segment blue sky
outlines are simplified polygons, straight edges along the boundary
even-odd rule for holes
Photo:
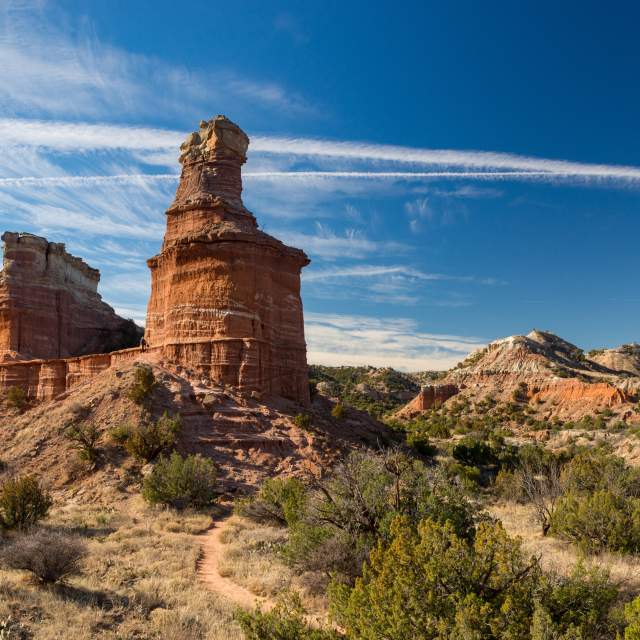
[[[245,175],[245,201],[265,230],[306,251],[313,260],[302,281],[310,361],[328,364],[386,364],[407,370],[448,367],[488,340],[537,328],[549,329],[587,349],[640,340],[639,313],[640,164],[638,7],[631,3],[393,2],[188,2],[4,0],[0,10],[0,227],[46,235],[102,270],[102,296],[123,314],[143,320],[149,285],[145,259],[157,252],[164,228],[164,213],[176,189],[177,145],[201,120],[222,112],[241,125],[252,139]]]

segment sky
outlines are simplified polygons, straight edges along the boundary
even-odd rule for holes
[[[640,340],[640,126],[640,42],[637,37],[640,6],[631,2],[359,2],[315,2],[124,0],[0,0],[0,228],[46,236],[101,270],[100,293],[119,313],[143,323],[150,286],[146,259],[159,251],[168,207],[177,187],[179,143],[203,120],[223,113],[240,125],[252,138],[244,173],[244,201],[265,231],[307,252],[312,261],[301,283],[310,363],[389,366],[408,371],[448,368],[490,340],[537,329],[550,330],[588,350]]]

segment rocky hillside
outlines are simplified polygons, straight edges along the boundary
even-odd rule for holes
[[[638,375],[637,344],[587,355],[578,347],[549,332],[535,330],[528,334],[500,339],[473,353],[443,377],[439,384],[453,386],[458,392],[448,402],[463,399],[478,402],[488,398],[500,402],[527,402],[535,413],[545,418],[577,419],[604,410],[612,413],[620,419],[634,421],[639,415],[635,409],[640,398],[640,379]],[[427,408],[424,401],[412,405]],[[438,397],[438,393],[431,393],[428,397]]]
[[[323,396],[316,397],[310,409],[304,411],[294,402],[273,397],[240,394],[233,388],[220,386],[191,374],[181,367],[169,367],[148,355],[139,357],[142,362],[125,363],[109,369],[57,399],[20,411],[5,407],[0,413],[0,458],[3,464],[1,474],[34,473],[59,494],[106,501],[139,489],[141,466],[114,443],[110,436],[113,428],[146,420],[154,421],[166,411],[171,416],[179,416],[182,423],[176,449],[182,453],[200,453],[212,458],[219,469],[222,490],[232,493],[247,491],[269,475],[317,473],[353,447],[385,441],[390,437],[385,427],[365,413],[349,408],[339,419],[331,416],[332,402]],[[62,434],[63,426],[78,422],[95,424],[102,436],[99,443],[100,459],[96,469],[88,470],[86,464],[80,461],[71,441]],[[142,364],[152,368],[156,383],[145,410],[131,400],[128,393],[134,384],[135,369]]]
[[[339,367],[332,367],[317,365],[310,365],[309,374],[312,391],[322,396],[335,399],[379,417],[398,408],[415,396],[423,382],[439,374],[430,372],[410,374],[397,371],[392,368],[358,367],[345,366]]]
[[[592,351],[587,354],[589,359],[609,369],[626,373],[636,376],[640,376],[640,344],[636,343],[632,343],[623,345],[617,348],[596,350]]]

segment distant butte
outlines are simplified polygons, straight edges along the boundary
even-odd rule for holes
[[[4,243],[3,268],[0,274],[0,359],[5,360],[52,359],[103,353],[138,345],[142,330],[131,321],[119,317],[110,306],[103,301],[97,291],[101,273],[80,259],[67,253],[64,244],[48,242],[45,238],[26,233],[7,232],[1,237]]]

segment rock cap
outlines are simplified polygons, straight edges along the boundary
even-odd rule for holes
[[[236,156],[243,164],[246,160],[246,156],[249,143],[249,138],[241,128],[223,115],[219,115],[208,121],[202,120],[198,131],[190,133],[180,147],[181,152],[179,160],[183,164],[209,159],[210,156],[220,153]]]

